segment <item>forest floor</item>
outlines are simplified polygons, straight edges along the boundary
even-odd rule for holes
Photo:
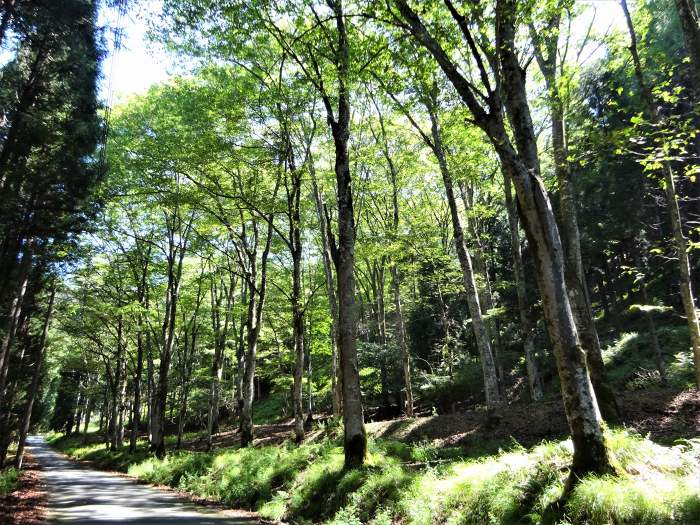
[[[0,499],[0,524],[7,525],[42,525],[45,521],[46,515],[47,493],[46,487],[43,481],[41,466],[31,454],[25,454],[22,472],[17,481],[17,488]]]

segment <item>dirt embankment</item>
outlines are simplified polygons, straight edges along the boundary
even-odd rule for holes
[[[437,440],[447,446],[464,445],[492,440],[504,441],[512,438],[524,445],[531,445],[543,439],[565,435],[568,431],[562,403],[558,400],[531,404],[506,406],[496,411],[474,410],[455,414],[378,422],[368,424],[368,430],[372,435],[410,442]],[[679,438],[700,437],[700,393],[696,390],[681,391],[669,389],[656,389],[621,393],[619,399],[623,414],[623,425],[659,441],[669,441]]]
[[[533,445],[542,440],[558,438],[567,434],[568,429],[561,400],[527,404],[518,404],[502,407],[495,411],[475,409],[450,414],[424,417],[404,418],[368,423],[367,430],[370,435],[407,442],[434,441],[443,446],[465,446],[493,444],[497,446],[512,439],[525,446]],[[667,443],[679,438],[691,438],[700,436],[700,393],[696,390],[650,389],[621,393],[618,398],[623,412],[623,425],[657,441]],[[293,420],[264,425],[256,425],[254,445],[258,446],[278,444],[292,438]],[[237,446],[239,442],[239,431],[224,429],[213,437],[213,448]],[[206,449],[206,438],[202,436],[183,443],[185,449],[202,451]],[[322,430],[317,429],[307,433],[307,439],[313,440],[323,435]]]

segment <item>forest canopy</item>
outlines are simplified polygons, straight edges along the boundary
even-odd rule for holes
[[[183,63],[180,73],[108,108],[100,104],[97,85],[109,32],[98,24],[98,10],[113,10],[127,17],[139,2],[17,0],[1,4],[0,45],[11,57],[1,65],[0,88],[0,462],[12,451],[19,468],[29,428],[98,436],[112,452],[147,453],[157,460],[197,439],[198,447],[211,453],[231,431],[240,449],[264,444],[269,423],[284,425],[284,438],[305,451],[319,427],[338,434],[346,471],[374,461],[365,423],[464,413],[482,416],[483,432],[518,437],[512,419],[540,426],[543,407],[555,402],[572,450],[559,489],[565,499],[587,475],[616,476],[623,468],[608,429],[628,424],[628,392],[695,391],[700,383],[700,333],[695,294],[699,286],[700,28],[693,0],[620,0],[617,24],[595,16],[595,3],[552,0],[470,2],[438,1],[308,1],[166,0],[151,14],[149,38]]]

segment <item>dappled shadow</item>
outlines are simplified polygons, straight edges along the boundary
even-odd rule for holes
[[[626,425],[660,443],[667,444],[679,438],[692,438],[700,435],[700,392],[693,390],[679,391],[675,389],[650,389],[624,394],[624,420]]]
[[[463,447],[466,455],[474,457],[491,453],[504,448],[514,441],[524,446],[531,446],[545,439],[555,439],[569,435],[562,402],[555,400],[544,402],[506,406],[493,413],[482,410],[471,410],[463,413],[414,418],[367,424],[368,432],[376,437],[416,443],[430,440],[441,446]],[[652,439],[667,442],[675,439],[696,437],[700,432],[700,393],[695,390],[686,390],[654,388],[618,394],[624,426],[632,428],[642,434],[649,434]]]
[[[89,469],[66,459],[49,448],[41,438],[33,437],[28,440],[32,454],[43,467],[43,477],[49,492],[48,509],[51,523],[79,523],[88,525],[95,524],[121,523],[159,525],[190,524],[198,525],[253,524],[258,522],[247,516],[231,516],[185,503],[175,495],[140,485],[126,478]]]

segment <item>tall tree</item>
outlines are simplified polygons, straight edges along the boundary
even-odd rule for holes
[[[587,472],[607,472],[611,470],[598,407],[586,365],[585,354],[580,342],[567,291],[561,240],[548,195],[541,179],[538,152],[525,86],[525,75],[517,55],[516,30],[517,5],[510,0],[498,1],[496,7],[497,21],[495,25],[496,49],[485,58],[476,45],[468,19],[457,10],[450,0],[445,2],[450,15],[461,32],[470,54],[474,59],[484,92],[478,89],[462,74],[454,61],[427,28],[415,10],[405,0],[395,0],[394,4],[398,11],[395,15],[402,28],[432,55],[469,109],[475,124],[484,131],[492,143],[501,162],[512,176],[525,229],[536,258],[536,273],[544,308],[545,319],[557,362],[565,409],[574,445],[574,454],[569,487]],[[502,109],[505,105],[516,145],[511,142]],[[492,85],[497,78],[499,90]]]

